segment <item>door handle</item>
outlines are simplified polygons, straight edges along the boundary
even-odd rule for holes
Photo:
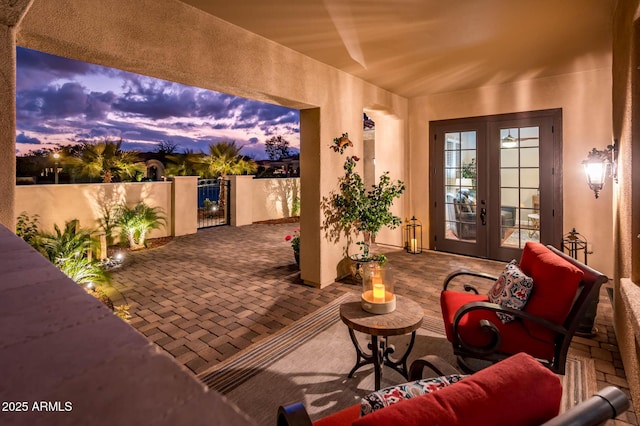
[[[480,212],[480,216],[481,222],[483,226],[486,225],[486,212],[487,214],[486,208],[481,208]]]

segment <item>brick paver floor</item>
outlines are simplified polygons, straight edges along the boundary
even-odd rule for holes
[[[335,283],[323,289],[302,285],[291,247],[283,238],[299,225],[290,224],[257,224],[236,228],[227,226],[201,230],[196,234],[176,238],[165,246],[130,254],[122,267],[113,273],[116,304],[125,299],[130,304],[132,317],[130,324],[196,374],[205,370],[323,306],[341,294],[359,291],[358,287],[348,283]],[[428,251],[413,256],[395,248],[384,248],[395,272],[397,293],[410,297],[420,303],[428,316],[440,317],[439,296],[443,280],[450,271],[463,268],[496,274],[504,268],[504,263]],[[612,307],[604,287],[596,321],[598,332],[594,338],[575,338],[571,346],[595,359],[599,389],[610,384],[629,392],[614,333]],[[611,424],[639,425],[634,413],[630,410]],[[478,286],[486,291],[490,284],[480,281]]]

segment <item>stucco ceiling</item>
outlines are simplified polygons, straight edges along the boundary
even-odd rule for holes
[[[311,0],[243,0],[236,2],[225,0],[181,0],[184,2],[236,25],[406,97],[464,89],[611,66],[611,18],[616,0]]]

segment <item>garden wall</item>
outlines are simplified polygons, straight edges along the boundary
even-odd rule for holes
[[[30,216],[39,215],[39,228],[43,231],[53,231],[54,223],[62,227],[66,221],[78,219],[82,227],[100,231],[98,220],[112,207],[124,202],[131,206],[143,201],[151,207],[161,207],[166,218],[166,226],[151,232],[149,238],[188,234],[197,232],[197,179],[193,177],[177,177],[174,181],[156,182],[104,183],[17,186],[15,199],[16,217],[25,211]],[[262,179],[253,179],[249,176],[232,177],[232,186],[240,183],[234,178],[241,178],[242,185],[247,185],[249,189],[234,192],[236,198],[231,220],[233,226],[249,224],[253,222],[288,217],[296,215],[293,207],[294,199],[300,197],[300,178]]]
[[[172,213],[172,182],[132,182],[130,183],[105,183],[50,185],[39,185],[17,186],[15,200],[16,210],[16,217],[25,211],[31,218],[34,214],[39,214],[39,230],[52,232],[55,223],[62,228],[66,221],[78,219],[82,228],[89,228],[99,231],[98,220],[112,207],[124,202],[132,206],[143,200],[149,207],[161,207],[166,218],[166,226],[151,232],[147,238],[156,238],[171,235]]]
[[[300,178],[280,178],[276,179],[253,179],[253,222],[296,216],[300,214]]]

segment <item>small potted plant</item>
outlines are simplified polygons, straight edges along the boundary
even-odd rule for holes
[[[300,258],[299,260],[300,252],[300,229],[296,228],[293,233],[285,236],[285,240],[290,242],[292,248],[294,253],[294,257],[297,265],[299,266]]]
[[[356,243],[360,249],[360,253],[350,255],[351,260],[356,264],[352,266],[354,278],[358,281],[362,267],[359,263],[374,261],[384,264],[387,258],[382,255],[374,255],[370,253],[371,243],[375,241],[375,235],[385,226],[393,229],[401,225],[401,218],[393,214],[390,209],[395,199],[399,198],[406,188],[401,180],[392,181],[388,172],[384,172],[376,183],[367,188],[362,178],[356,170],[356,164],[360,159],[354,155],[347,157],[343,165],[344,175],[339,178],[339,190],[332,193],[325,203],[325,226],[330,227],[339,232],[344,232],[348,238],[353,231],[362,235],[362,240]],[[348,138],[348,134],[344,133],[341,138],[335,138],[331,148],[342,155],[348,146],[354,146]]]

